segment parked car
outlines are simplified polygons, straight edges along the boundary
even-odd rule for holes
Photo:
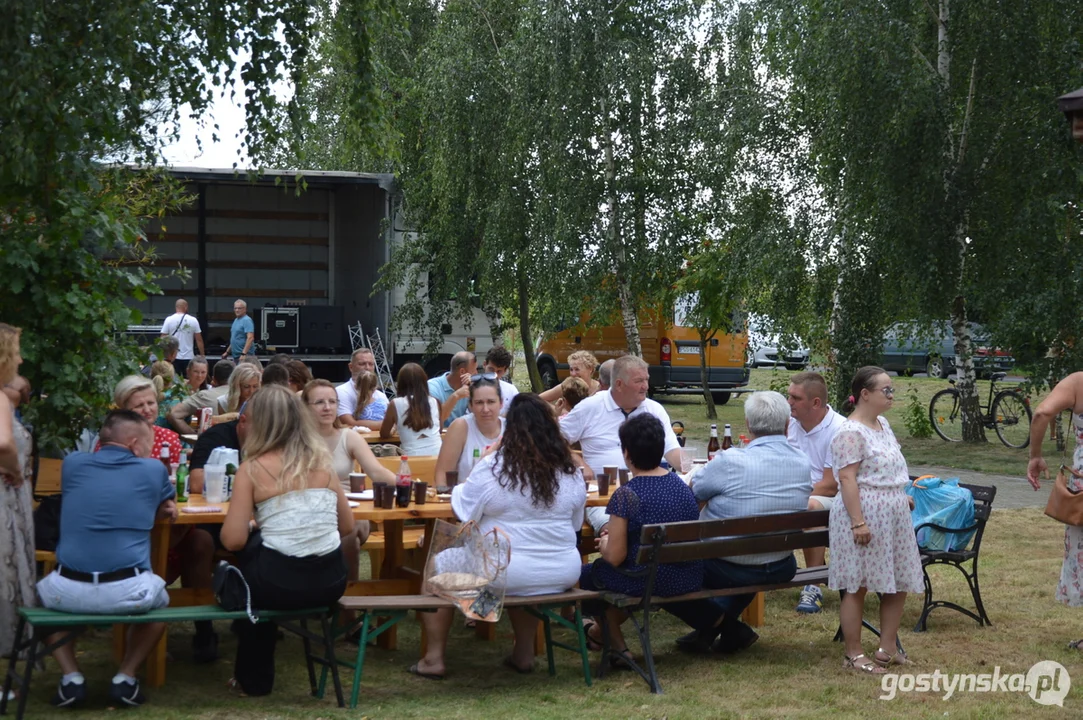
[[[888,328],[885,334],[881,366],[885,369],[895,371],[901,375],[911,375],[918,372],[925,372],[929,377],[946,378],[956,373],[956,355],[954,345],[954,334],[948,321],[939,321],[928,325],[911,322],[897,323]],[[1007,351],[990,347],[988,335],[982,326],[976,323],[969,323],[973,345],[973,362],[979,378],[995,372],[1008,372],[1014,367],[1014,359]]]
[[[794,343],[798,347],[788,347],[780,341],[780,336],[767,331],[762,323],[753,317],[749,319],[748,334],[749,359],[748,363],[750,367],[777,367],[782,366],[790,370],[801,370],[807,367],[809,361],[810,351],[798,342]]]

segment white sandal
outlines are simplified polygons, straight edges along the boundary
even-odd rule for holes
[[[878,675],[885,674],[886,670],[862,653],[854,657],[844,656],[844,668],[869,674]]]

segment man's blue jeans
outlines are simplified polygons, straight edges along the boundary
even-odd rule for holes
[[[724,559],[712,559],[704,561],[704,580],[703,587],[707,589],[721,589],[782,583],[792,580],[797,570],[795,555],[791,554],[785,558],[774,562],[757,565],[745,565],[731,562]],[[744,610],[754,600],[755,594],[742,594],[712,598],[711,601],[729,618],[736,620]]]

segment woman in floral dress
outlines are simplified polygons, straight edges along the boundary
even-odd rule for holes
[[[907,593],[923,591],[923,573],[910,515],[912,503],[904,488],[910,483],[905,459],[887,421],[881,415],[892,406],[894,392],[889,375],[879,367],[865,366],[855,374],[846,408],[853,410],[832,441],[833,466],[843,502],[832,506],[829,525],[831,556],[828,587],[845,591],[840,611],[845,648],[844,667],[869,674],[883,674],[887,666],[909,664],[906,654],[894,651]],[[871,659],[863,653],[861,638],[864,599],[868,591],[881,594],[880,617],[881,645]]]
[[[1050,423],[1058,414],[1067,410],[1071,410],[1076,440],[1071,465],[1074,470],[1083,474],[1083,372],[1076,372],[1061,381],[1042,402],[1035,411],[1031,425],[1030,458],[1027,475],[1030,482],[1037,491],[1040,487],[1040,475],[1045,474],[1048,479],[1048,467],[1042,455],[1042,443]],[[1065,526],[1065,556],[1055,598],[1071,607],[1083,606],[1083,526]],[[1083,490],[1083,480],[1069,473],[1069,486],[1076,490]],[[1068,644],[1071,649],[1083,650],[1083,640],[1076,640]]]
[[[14,649],[18,607],[35,605],[35,570],[31,486],[27,470],[31,444],[30,435],[14,417],[14,410],[7,396],[0,392],[0,656],[8,656]],[[0,385],[11,383],[21,362],[18,329],[0,322]]]

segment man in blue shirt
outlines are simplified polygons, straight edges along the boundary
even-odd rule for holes
[[[231,325],[230,345],[222,354],[222,358],[226,358],[230,353],[235,363],[243,355],[248,354],[254,342],[254,324],[251,318],[247,316],[247,303],[242,299],[237,299],[234,304],[235,319]]]
[[[162,463],[149,458],[154,440],[152,428],[140,415],[128,410],[114,410],[106,418],[100,431],[101,449],[96,453],[76,452],[66,458],[62,467],[62,504],[56,569],[37,584],[41,605],[59,611],[86,614],[138,614],[169,605],[165,580],[151,572],[150,532],[158,518],[176,519],[175,490]],[[126,653],[109,691],[111,699],[123,706],[136,706],[146,702],[134,674],[165,632],[164,622],[132,625]],[[75,658],[74,641],[57,648],[53,654],[64,674],[52,703],[59,707],[73,707],[87,699],[87,687]],[[49,637],[49,643],[61,641],[64,632]]]
[[[477,372],[477,361],[473,352],[463,351],[455,354],[452,358],[449,372],[428,381],[429,395],[436,399],[441,408],[441,419],[443,427],[447,428],[453,420],[468,413],[468,402],[470,379]]]
[[[808,458],[803,452],[789,444],[786,434],[791,410],[785,398],[777,392],[755,392],[745,400],[744,410],[751,441],[745,448],[735,448],[719,453],[704,468],[692,487],[697,500],[703,503],[700,520],[722,520],[740,517],[789,513],[806,510],[812,489]],[[704,564],[704,587],[712,589],[781,583],[791,581],[797,569],[794,553],[785,551],[707,560]],[[712,647],[717,652],[729,653],[748,648],[759,636],[738,618],[755,597],[751,594],[712,598],[724,613],[721,624],[709,632],[697,631],[678,639],[678,647],[691,651],[702,651]]]

